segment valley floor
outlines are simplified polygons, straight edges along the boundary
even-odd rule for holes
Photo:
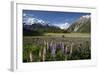
[[[30,38],[34,37],[32,38],[36,37],[34,38],[39,37],[40,38],[45,37],[47,38],[52,37],[75,37],[79,38],[77,37],[82,38],[80,37],[86,38],[84,37],[89,38],[91,37],[91,34],[89,33],[46,33],[42,36],[23,36],[27,38],[28,38],[32,37]]]
[[[60,61],[67,60],[75,60],[90,59],[91,57],[91,39],[90,34],[86,33],[70,33],[66,34],[62,33],[47,33],[45,34],[43,35],[45,36],[24,36],[23,39],[23,62],[29,62],[33,61],[31,62],[47,61],[58,61],[62,60]],[[31,53],[31,58],[30,56]]]

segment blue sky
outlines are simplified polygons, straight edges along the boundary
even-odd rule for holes
[[[90,13],[86,13],[72,12],[63,12],[49,11],[43,11],[29,10],[23,10],[23,21],[27,21],[29,17],[30,18],[35,18],[41,20],[46,21],[52,24],[53,26],[53,24],[56,25],[62,25],[63,23],[67,23],[69,25],[74,22],[79,18],[82,16],[86,15],[90,15]]]

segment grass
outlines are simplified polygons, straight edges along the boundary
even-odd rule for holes
[[[91,37],[90,33],[45,33],[44,36],[24,36],[24,38],[37,38],[35,37],[40,38],[53,38],[51,37],[55,38],[53,37],[57,38],[55,37],[61,37],[74,38],[90,38]]]
[[[52,36],[59,37],[63,35],[66,37],[90,37],[90,34],[88,33],[47,33],[43,35],[48,36]]]
[[[32,62],[52,61],[58,61],[62,60],[60,61],[67,60],[78,60],[91,59],[91,48],[90,50],[91,45],[90,42],[91,42],[90,38],[90,34],[88,33],[65,33],[67,34],[61,33],[45,33],[44,36],[24,36],[23,39],[23,48],[24,46],[23,51],[23,62],[31,62],[29,58],[30,58],[29,54],[31,50],[33,60]],[[50,45],[51,41],[55,41],[52,43],[56,43],[57,46],[61,41],[64,45],[64,46],[68,46],[66,47],[71,48],[72,41],[74,44],[72,52],[73,51],[74,52],[70,55],[71,54],[67,54],[67,55],[61,52],[61,48],[62,50],[61,46],[60,48],[56,48],[60,50],[56,50],[56,53],[54,59],[53,57],[49,49],[48,51],[47,48],[47,44],[44,43],[44,39],[46,43],[50,43],[48,45]],[[43,52],[43,47],[45,48],[47,53],[46,52],[45,59],[44,61],[42,56],[44,51]],[[39,54],[41,51],[41,56],[39,56]],[[29,45],[29,44],[31,44],[31,48]],[[28,49],[27,47],[28,46]]]

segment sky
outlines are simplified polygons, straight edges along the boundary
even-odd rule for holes
[[[24,22],[29,24],[30,22],[30,24],[33,23],[34,23],[34,19],[38,19],[41,23],[41,21],[45,21],[51,24],[52,25],[58,26],[62,28],[66,27],[64,26],[68,27],[69,26],[74,22],[81,17],[86,15],[90,15],[90,13],[86,13],[72,12],[60,12],[56,11],[58,12],[54,11],[43,11],[29,10],[23,10],[23,22]]]

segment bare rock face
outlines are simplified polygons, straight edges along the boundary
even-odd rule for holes
[[[80,32],[89,33],[91,30],[91,19],[90,15],[86,15],[81,17],[73,23],[67,30],[69,32]]]

